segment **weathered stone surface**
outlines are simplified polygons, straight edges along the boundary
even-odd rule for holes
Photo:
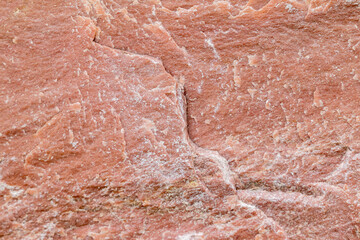
[[[6,239],[360,239],[360,153],[360,61],[360,2],[352,0],[313,1],[279,0],[228,1],[112,0],[33,1],[14,0],[0,2],[0,207],[0,237]]]

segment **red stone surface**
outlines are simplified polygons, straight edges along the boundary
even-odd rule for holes
[[[0,3],[0,238],[5,239],[257,239],[360,239],[360,2],[355,0],[280,0],[220,1],[190,0],[186,1],[156,0],[105,0],[39,1],[11,0]]]

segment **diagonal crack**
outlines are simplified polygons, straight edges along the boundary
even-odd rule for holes
[[[205,192],[210,196],[214,198],[223,198],[226,204],[232,204],[227,202],[227,197],[232,197],[236,198],[236,207],[242,209],[246,209],[246,211],[252,211],[255,209],[270,221],[281,227],[275,220],[268,216],[256,206],[242,201],[236,189],[234,176],[236,176],[229,165],[228,160],[217,151],[210,150],[197,145],[190,136],[189,131],[189,120],[190,118],[188,106],[188,98],[186,86],[181,76],[174,76],[171,70],[166,67],[161,60],[155,57],[134,52],[102,44],[99,41],[98,35],[101,30],[93,20],[92,21],[99,31],[96,31],[92,37],[92,41],[96,44],[114,50],[119,51],[125,54],[129,54],[147,58],[152,62],[157,64],[161,64],[163,68],[177,83],[176,93],[177,99],[177,107],[183,118],[185,123],[185,128],[183,132],[185,137],[185,141],[191,149],[194,158],[191,158],[187,161],[192,165],[194,176],[198,179],[200,184],[204,187]],[[212,187],[205,182],[209,178],[205,179],[200,175],[203,173],[207,174],[207,169],[196,168],[195,161],[201,161],[206,165],[210,165],[209,160],[216,166],[218,170],[215,170],[222,176],[222,183],[219,183],[217,176],[210,175],[210,183]],[[175,43],[177,47],[181,48],[175,41],[168,30],[165,30],[167,33]],[[221,191],[220,196],[216,193]],[[192,66],[188,64],[189,67]]]
[[[102,44],[98,40],[98,35],[100,30],[99,27],[92,38],[92,41],[96,44],[113,50],[120,51],[125,54],[129,54],[142,57],[147,58],[154,63],[161,64],[163,68],[171,77],[177,81],[178,87],[182,88],[178,91],[183,96],[178,96],[184,100],[178,101],[179,109],[182,110],[184,120],[186,124],[185,134],[189,145],[190,145],[195,153],[199,157],[212,159],[211,160],[215,163],[217,167],[221,172],[222,178],[224,182],[231,188],[234,195],[236,191],[233,175],[235,176],[230,167],[226,158],[220,155],[219,152],[201,147],[194,142],[191,138],[189,132],[189,120],[188,103],[189,99],[186,93],[186,87],[184,83],[178,78],[163,64],[162,60],[152,56],[140,54],[126,50]],[[170,34],[166,29],[167,35],[171,36]],[[95,26],[97,24],[92,20]],[[181,48],[176,43],[177,47]],[[172,37],[171,40],[174,41]],[[191,164],[194,166],[194,163]]]
[[[207,157],[213,160],[221,171],[224,182],[230,186],[232,190],[236,191],[236,190],[233,177],[234,173],[232,172],[230,167],[226,158],[224,157],[217,151],[210,150],[199,146],[191,139],[189,132],[189,123],[190,117],[188,109],[188,105],[187,103],[189,99],[188,98],[186,92],[186,88],[184,85],[184,89],[183,93],[185,100],[185,114],[186,128],[186,132],[190,145],[192,145],[195,149],[196,153],[203,157]]]
[[[179,82],[179,81],[163,64],[161,60],[152,56],[144,55],[139,54],[121,49],[111,47],[102,44],[96,41],[96,37],[94,37],[93,40],[94,43],[110,49],[120,51],[125,54],[129,54],[143,57],[148,58],[152,61],[162,65],[163,69],[173,78],[178,82],[180,88],[182,88],[181,92],[182,96],[179,97],[183,99],[182,103],[178,103],[178,107],[183,110],[183,117],[186,124],[185,134],[189,145],[193,148],[194,152],[200,157],[208,158],[213,160],[216,165],[221,172],[223,180],[235,193],[236,190],[233,177],[235,174],[232,172],[227,160],[227,159],[220,155],[219,152],[211,150],[198,146],[191,138],[189,132],[189,117],[188,106],[187,101],[188,103],[188,98],[186,92],[186,86]],[[191,164],[194,165],[194,163]]]

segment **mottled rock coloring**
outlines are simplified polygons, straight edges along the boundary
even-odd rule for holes
[[[199,0],[174,1],[170,0],[107,0],[35,1],[14,0],[0,2],[0,209],[0,239],[172,239],[181,240],[194,239],[322,239],[360,239],[360,2],[356,0],[229,0],[225,1]]]

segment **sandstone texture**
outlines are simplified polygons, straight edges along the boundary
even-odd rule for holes
[[[357,0],[226,0],[67,0],[1,0],[0,8],[0,239],[82,239],[86,240],[117,239],[189,240],[210,239],[288,239],[351,240],[360,239],[360,4]]]

